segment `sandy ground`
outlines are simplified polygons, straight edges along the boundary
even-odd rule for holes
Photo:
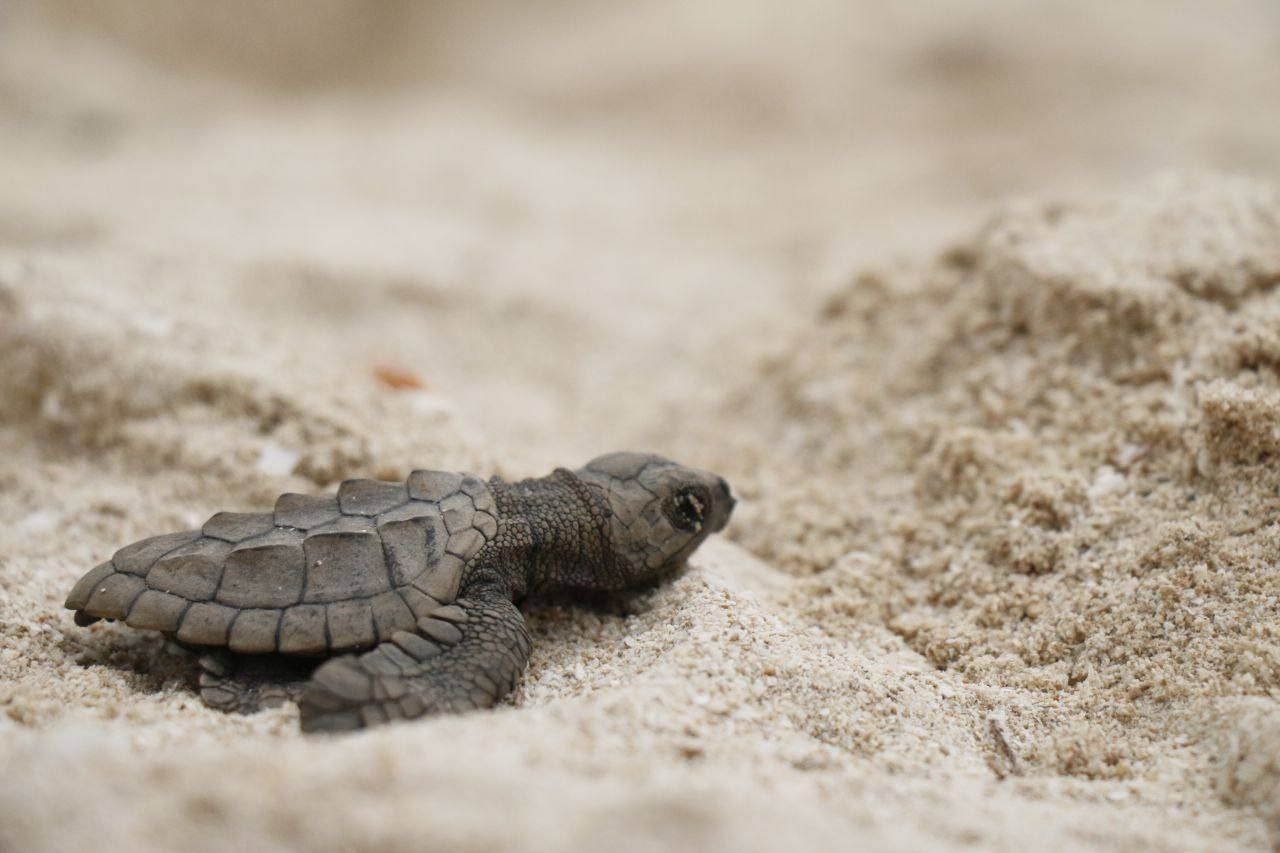
[[[450,7],[408,3],[64,3],[7,6],[0,37],[0,691],[0,849],[780,849],[1261,850],[1280,843],[1280,473],[1280,113],[1280,17],[1270,3],[1019,4],[677,3]],[[198,703],[189,659],[154,637],[107,624],[76,629],[60,602],[76,578],[124,542],[353,476],[398,477],[417,466],[525,476],[624,447],[651,448],[723,473],[744,499],[726,538],[708,544],[681,578],[614,613],[531,603],[535,651],[522,685],[498,710],[332,738],[301,738],[293,708],[228,718]]]

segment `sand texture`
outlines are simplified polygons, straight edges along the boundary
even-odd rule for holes
[[[497,4],[60,1],[0,9],[0,665],[0,850],[864,850],[1263,851],[1280,845],[1280,113],[1259,105],[1280,103],[1280,17],[1269,2],[1027,5],[987,0],[937,13],[936,4],[800,3]],[[302,737],[294,706],[230,717],[200,704],[191,657],[157,636],[106,623],[79,629],[61,603],[74,581],[125,543],[361,475],[395,479],[423,466],[523,477],[619,448],[654,450],[724,474],[741,499],[732,524],[674,582],[605,608],[527,603],[535,651],[518,689],[495,710],[332,737]]]

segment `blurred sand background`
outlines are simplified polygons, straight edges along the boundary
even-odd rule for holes
[[[89,2],[8,2],[0,11],[0,849],[139,849],[856,849],[1263,850],[1280,842],[1280,471],[1280,10],[1272,3],[725,3]],[[233,718],[204,709],[192,691],[190,662],[157,639],[111,625],[75,628],[60,602],[77,577],[125,542],[354,476],[400,477],[412,467],[460,468],[518,478],[628,447],[653,449],[725,474],[744,499],[726,542],[709,543],[684,577],[614,613],[531,604],[535,654],[520,688],[499,710],[331,739],[302,739],[292,708]]]

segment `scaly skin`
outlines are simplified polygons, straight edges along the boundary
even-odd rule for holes
[[[531,641],[516,602],[535,595],[618,591],[649,584],[673,573],[707,536],[726,525],[735,502],[722,478],[648,454],[616,453],[597,458],[576,472],[559,469],[548,477],[509,484],[438,472],[415,472],[406,485],[349,480],[335,499],[285,496],[272,514],[218,514],[200,531],[153,538],[130,546],[83,578],[66,600],[81,625],[106,617],[172,634],[180,641],[217,652],[202,657],[202,698],[216,708],[246,712],[265,704],[297,697],[305,731],[344,730],[427,714],[489,707],[513,688],[527,662]],[[278,684],[260,667],[240,667],[219,647],[262,655],[339,653],[376,644],[370,651],[333,658],[316,669],[310,680]]]

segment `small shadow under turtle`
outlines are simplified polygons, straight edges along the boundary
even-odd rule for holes
[[[62,648],[80,667],[107,666],[127,674],[129,687],[139,692],[157,694],[180,687],[199,698],[200,692],[201,657],[212,652],[233,663],[236,676],[249,680],[287,684],[307,680],[318,665],[323,662],[323,658],[302,658],[278,655],[237,655],[226,650],[187,646],[156,632],[138,631],[107,620],[103,620],[85,636],[78,638],[67,637],[62,642]]]
[[[195,658],[175,647],[167,638],[152,632],[141,632],[104,620],[91,629],[62,639],[61,647],[81,667],[105,666],[126,673],[131,687],[142,692],[159,693],[179,682],[195,685],[196,664]]]
[[[575,612],[588,612],[603,620],[624,620],[650,611],[655,605],[655,595],[661,594],[665,584],[656,582],[645,587],[617,592],[593,591],[568,591],[547,595],[541,595],[521,602],[520,607],[533,638],[534,655],[538,655],[540,649],[575,635],[580,630],[580,623],[571,616]]]

